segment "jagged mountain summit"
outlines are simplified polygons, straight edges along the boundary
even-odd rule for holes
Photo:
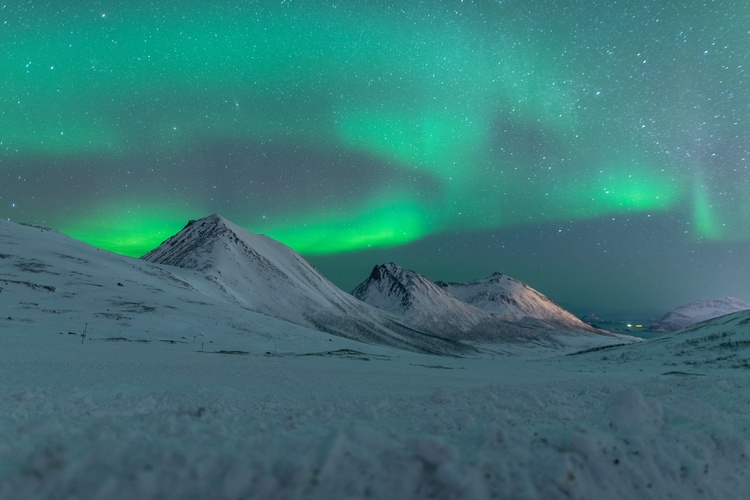
[[[201,271],[215,285],[219,287],[238,304],[263,314],[356,340],[427,352],[446,354],[460,354],[472,351],[469,346],[423,333],[407,326],[377,309],[357,300],[331,283],[301,256],[286,245],[265,236],[252,233],[238,226],[219,215],[214,214],[199,220],[191,221],[178,233],[141,258],[153,263]]]
[[[439,286],[460,300],[492,315],[510,321],[537,323],[554,329],[571,330],[584,330],[599,333],[596,329],[591,328],[571,313],[558,305],[541,293],[524,283],[501,273],[493,273],[490,277],[465,283],[437,282]]]
[[[182,230],[141,258],[150,262],[200,271],[208,275],[212,281],[219,284],[238,302],[248,307],[290,319],[302,320],[305,313],[315,304],[336,310],[335,304],[347,301],[348,297],[315,271],[310,264],[295,252],[281,243],[265,236],[251,233],[219,215],[214,214],[199,220],[191,220]]]
[[[413,271],[404,269],[391,262],[375,266],[367,279],[361,283],[352,291],[352,295],[360,300],[380,309],[400,316],[411,326],[456,337],[471,331],[480,324],[492,320],[489,314],[459,300],[425,277]]]
[[[678,307],[667,313],[654,324],[649,327],[649,331],[660,332],[671,332],[708,320],[736,312],[750,309],[750,304],[747,303],[737,298],[728,296],[722,299],[708,300],[698,300]]]
[[[556,335],[560,333],[586,334],[599,333],[557,306],[540,294],[522,283],[500,275],[468,284],[435,283],[416,272],[404,269],[393,263],[386,263],[374,267],[369,277],[353,290],[352,295],[369,304],[399,316],[412,327],[456,339],[495,343],[500,342],[523,342],[534,341],[548,344],[557,342]],[[506,283],[511,283],[516,289],[508,290]],[[452,290],[457,290],[461,295],[453,295]],[[472,304],[471,299],[482,307]],[[530,303],[523,303],[529,297]]]

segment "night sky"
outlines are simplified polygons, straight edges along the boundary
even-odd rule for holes
[[[116,253],[140,256],[183,227],[187,220],[219,213],[250,230],[279,239],[303,254],[336,284],[349,291],[378,263],[389,260],[438,280],[469,281],[499,271],[521,279],[577,313],[648,315],[694,300],[732,295],[750,300],[750,4],[745,0],[674,2],[646,0],[369,1],[149,2],[137,0],[117,2],[0,2],[0,218],[42,224]]]

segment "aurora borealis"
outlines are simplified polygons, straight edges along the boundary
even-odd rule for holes
[[[573,308],[668,308],[689,300],[729,294],[750,298],[750,5],[746,1],[664,2],[646,1],[404,1],[134,2],[13,2],[0,4],[0,217],[50,226],[94,245],[128,255],[141,256],[193,219],[217,212],[251,230],[279,239],[309,258],[334,282],[347,290],[366,276],[373,264],[393,259],[434,279],[470,280],[502,270]]]

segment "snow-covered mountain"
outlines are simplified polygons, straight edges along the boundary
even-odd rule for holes
[[[572,347],[570,339],[561,342],[546,329],[502,320],[458,300],[433,283],[418,281],[430,294],[413,294],[410,315],[394,309],[382,310],[365,303],[335,287],[292,249],[267,237],[250,233],[216,214],[187,224],[185,228],[139,260],[97,249],[51,230],[1,221],[0,230],[0,298],[12,297],[15,301],[2,300],[2,314],[36,324],[78,332],[84,329],[142,340],[221,342],[244,335],[263,338],[265,348],[331,339],[323,333],[360,342],[441,355],[464,355],[476,352],[477,347],[464,341],[518,344],[522,340],[526,346]],[[575,338],[574,347],[583,347],[611,343],[612,339]],[[425,301],[416,301],[416,297],[430,297]]]
[[[13,324],[80,333],[85,330],[93,337],[107,331],[107,336],[150,341],[224,343],[240,335],[258,339],[265,349],[276,349],[277,345],[300,346],[330,339],[330,334],[365,343],[386,345],[421,352],[450,355],[474,352],[470,346],[422,333],[355,299],[329,283],[292,250],[266,237],[251,234],[218,216],[212,216],[192,223],[144,259],[133,259],[95,248],[49,229],[0,221],[0,313]]]
[[[459,354],[471,351],[468,346],[429,335],[408,327],[339,289],[319,273],[302,257],[286,245],[262,235],[254,234],[215,214],[196,221],[191,221],[178,233],[144,256],[143,260],[159,264],[195,270],[204,274],[238,304],[263,314],[356,340],[444,354]]]
[[[494,273],[490,277],[465,283],[437,282],[437,284],[458,299],[496,317],[511,321],[542,325],[551,328],[561,330],[580,330],[601,333],[584,323],[571,313],[553,302],[546,296],[522,282],[500,273]]]
[[[288,247],[277,241],[265,236],[252,233],[215,214],[199,220],[190,221],[182,230],[142,257],[144,261],[200,271],[222,287],[238,303],[266,314],[298,322],[304,322],[311,311],[323,309],[328,311],[360,309],[345,292],[338,289],[316,271],[305,259]]]
[[[600,333],[584,324],[537,292],[522,283],[500,275],[494,275],[490,279],[464,284],[433,282],[416,272],[404,269],[393,263],[387,263],[374,267],[369,277],[352,291],[352,295],[369,304],[399,316],[412,327],[456,339],[486,342],[531,341],[549,343],[560,332],[585,334]],[[453,295],[454,289],[460,295]]]
[[[462,302],[428,279],[416,272],[404,269],[391,262],[374,267],[369,277],[352,291],[353,296],[366,303],[399,316],[412,327],[454,337],[475,337],[471,333],[481,324],[491,322],[493,318],[479,309]]]
[[[726,297],[722,299],[710,300],[698,300],[678,307],[667,313],[653,325],[648,329],[655,332],[672,332],[691,325],[736,312],[750,309],[750,304],[733,297]]]

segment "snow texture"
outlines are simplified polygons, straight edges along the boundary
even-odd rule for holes
[[[747,381],[750,365],[750,312],[739,312],[637,344],[609,347],[580,336],[582,352],[564,355],[550,349],[507,346],[516,356],[502,356],[477,349],[462,357],[431,355],[386,345],[367,344],[254,310],[232,299],[237,291],[203,271],[130,259],[88,247],[49,230],[0,222],[0,453],[0,498],[220,498],[475,498],[563,499],[574,498],[745,498],[750,488],[750,397]],[[196,266],[217,263],[195,257]]]

